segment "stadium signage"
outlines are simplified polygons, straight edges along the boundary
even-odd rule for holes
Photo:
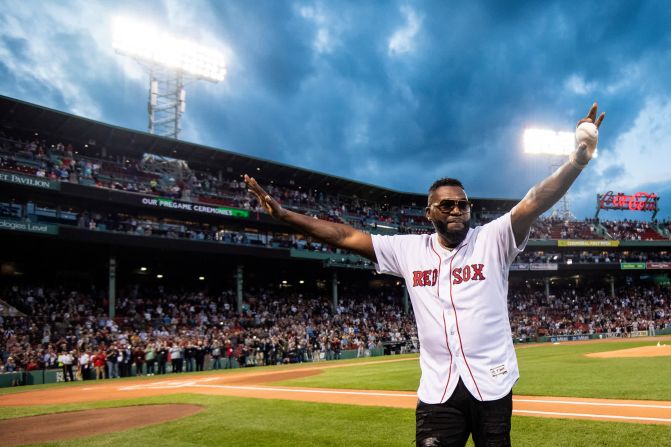
[[[36,224],[29,222],[25,222],[12,220],[0,219],[0,229],[7,230],[29,232],[34,233],[47,234],[51,234],[53,235],[58,234],[58,226],[50,224]]]
[[[578,341],[589,340],[590,336],[587,334],[582,334],[578,335],[565,335],[551,336],[549,340],[553,343],[561,342],[574,341]]]
[[[559,247],[615,247],[619,246],[620,241],[616,240],[558,240],[557,243]]]
[[[621,270],[642,270],[646,269],[646,263],[641,262],[639,263],[620,263],[620,266]]]
[[[511,264],[509,270],[512,271],[554,271],[558,270],[558,263],[523,263],[515,263]]]
[[[556,263],[532,263],[528,266],[530,266],[530,270],[535,271],[554,271],[558,270],[558,264]]]
[[[37,177],[23,175],[5,172],[0,172],[0,181],[44,189],[56,190],[60,190],[60,184],[59,182]]]
[[[144,205],[161,208],[165,208],[176,209],[195,213],[219,215],[234,217],[245,218],[249,218],[249,211],[232,208],[222,207],[215,207],[199,204],[189,202],[185,202],[167,198],[146,197],[142,197],[140,202]]]
[[[509,270],[512,271],[526,271],[530,269],[529,264],[527,263],[512,263],[510,266]]]
[[[659,198],[655,193],[639,192],[632,195],[626,195],[623,193],[614,194],[613,191],[609,191],[604,194],[597,195],[598,205],[600,209],[607,210],[620,210],[643,211],[657,211],[657,203]]]
[[[649,269],[671,269],[671,262],[658,262],[648,261],[646,264],[646,268]]]

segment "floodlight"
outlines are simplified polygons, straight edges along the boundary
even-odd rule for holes
[[[574,132],[558,131],[531,128],[525,130],[523,136],[524,152],[528,154],[539,155],[544,155],[550,157],[550,171],[553,172],[564,162],[557,163],[552,161],[553,157],[561,158],[568,157],[575,149],[575,136]],[[571,220],[574,218],[570,208],[568,196],[565,194],[555,205],[552,210],[552,217],[560,217],[565,220]]]
[[[556,132],[551,130],[539,129],[526,129],[523,137],[525,153],[536,154],[559,155],[569,155],[575,149],[575,137],[573,132]]]
[[[226,74],[226,64],[224,56],[215,50],[170,35],[151,25],[123,17],[119,17],[114,20],[113,48],[119,53],[135,58],[151,65],[157,65],[176,70],[195,77],[213,82],[219,82],[223,80]]]
[[[180,125],[181,115],[185,112],[186,92],[184,88],[186,82],[190,80],[205,80],[215,83],[222,81],[226,74],[226,62],[224,56],[216,50],[173,36],[150,24],[119,16],[113,20],[113,46],[117,53],[133,58],[149,71],[150,79],[148,101],[149,129],[150,133],[177,139],[181,130]]]
[[[525,153],[558,156],[569,156],[575,149],[575,136],[574,132],[558,131],[543,129],[535,129],[531,128],[524,131],[523,140]],[[592,157],[597,158],[597,150]]]

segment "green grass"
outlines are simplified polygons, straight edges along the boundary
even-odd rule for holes
[[[191,403],[203,405],[206,409],[197,415],[158,425],[67,441],[38,444],[42,446],[78,447],[82,445],[95,447],[132,445],[169,447],[188,446],[261,446],[282,447],[322,446],[345,447],[372,446],[411,446],[414,439],[414,410],[273,400],[251,399],[215,396],[173,395],[151,398],[61,406],[22,408],[17,410],[1,409],[4,417],[9,413],[13,417],[79,409],[104,408],[117,406],[153,403]],[[662,426],[586,421],[560,420],[525,417],[513,417],[512,441],[515,446],[529,447],[556,446],[610,446],[614,447],[647,446],[671,446],[671,426]]]
[[[668,375],[671,370],[671,357],[600,359],[584,357],[588,353],[625,349],[642,346],[650,346],[654,342],[624,342],[616,343],[561,345],[544,345],[525,348],[517,350],[521,377],[514,390],[516,394],[527,395],[662,400],[671,400],[671,382]],[[416,390],[420,376],[419,362],[409,361],[360,367],[353,370],[349,368],[328,369],[320,375],[276,383],[280,385],[314,387],[395,390]]]
[[[653,342],[624,342],[618,343],[563,345],[555,345],[541,346],[518,350],[518,359],[520,364],[521,378],[514,390],[518,394],[557,396],[663,400],[671,400],[671,381],[668,376],[671,369],[671,357],[625,358],[601,359],[584,357],[587,353],[608,351],[653,345]]]

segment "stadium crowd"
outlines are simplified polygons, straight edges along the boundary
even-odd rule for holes
[[[314,292],[303,294],[270,287],[247,294],[241,313],[234,309],[234,291],[226,290],[218,294],[173,291],[162,288],[144,290],[137,285],[124,293],[117,303],[117,318],[107,318],[105,294],[93,289],[86,291],[56,287],[50,288],[13,286],[2,295],[12,309],[17,309],[22,314],[0,316],[0,372],[49,368],[61,368],[67,381],[76,377],[87,379],[123,377],[135,372],[147,374],[204,370],[206,363],[214,369],[337,359],[343,350],[357,350],[357,356],[364,356],[368,350],[390,344],[402,346],[404,351],[418,350],[418,340],[412,312],[404,314],[393,289],[385,289],[376,295],[353,291],[332,310],[329,299]],[[509,292],[509,313],[514,339],[531,340],[541,336],[587,334],[609,334],[622,337],[639,330],[655,331],[671,326],[670,291],[646,286],[625,286],[616,289],[614,298],[606,289],[553,286],[549,299],[541,291],[525,285]]]
[[[509,314],[513,335],[517,339],[532,339],[539,336],[591,334],[614,334],[618,336],[626,336],[636,331],[648,331],[652,335],[657,331],[671,326],[671,295],[668,288],[664,290],[656,288],[630,285],[616,289],[614,298],[607,289],[595,288],[586,288],[581,290],[570,287],[558,288],[548,299],[543,291],[523,288],[512,290],[509,296]]]
[[[249,195],[241,178],[216,175],[208,171],[184,170],[183,178],[149,171],[143,167],[141,160],[120,156],[91,156],[92,148],[88,144],[78,145],[72,143],[50,142],[36,135],[26,139],[0,131],[0,169],[17,172],[53,180],[199,202],[212,205],[227,206],[259,212],[265,212]],[[271,181],[266,187],[267,191],[287,207],[297,209],[323,219],[348,223],[358,228],[373,232],[411,234],[431,233],[433,229],[424,216],[423,207],[391,207],[382,203],[371,203],[355,197],[336,196],[295,185],[280,185]],[[614,239],[659,240],[669,238],[659,232],[671,230],[671,223],[665,222],[660,223],[625,220],[621,222],[601,222],[597,219],[587,219],[583,221],[565,221],[553,218],[537,220],[531,231],[531,239]]]
[[[159,288],[147,292],[135,287],[118,300],[116,319],[107,318],[105,297],[96,291],[69,290],[64,288],[13,287],[2,294],[8,304],[25,314],[0,317],[1,345],[0,370],[6,372],[61,367],[69,379],[71,369],[86,378],[128,376],[132,370],[153,374],[165,374],[167,364],[173,372],[202,370],[207,358],[215,369],[220,368],[338,359],[342,350],[357,350],[357,356],[366,356],[366,351],[389,343],[410,349],[418,343],[412,315],[403,315],[400,307],[386,291],[379,296],[356,294],[356,298],[342,299],[334,310],[328,300],[315,294],[309,295],[283,292],[280,288],[259,290],[247,295],[241,313],[234,310],[234,295],[231,289],[215,295],[202,292],[180,293]]]

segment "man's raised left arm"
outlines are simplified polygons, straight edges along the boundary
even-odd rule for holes
[[[511,210],[511,222],[516,244],[522,244],[534,221],[557,202],[566,192],[591,159],[596,147],[596,141],[593,145],[581,142],[566,162],[548,177],[532,187],[521,201]],[[597,104],[594,102],[587,116],[578,122],[578,126],[583,123],[593,123],[598,129],[606,114],[602,112],[597,119]]]

